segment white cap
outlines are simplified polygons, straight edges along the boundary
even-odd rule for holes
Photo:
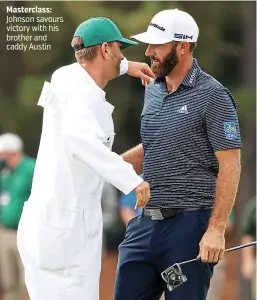
[[[151,21],[146,32],[131,36],[133,38],[144,43],[151,44],[162,44],[167,43],[172,41],[176,41],[197,42],[198,37],[199,33],[199,29],[195,21],[192,16],[185,12],[177,9],[171,9],[162,11],[156,14]]]
[[[14,153],[22,151],[23,147],[23,143],[20,137],[12,133],[7,133],[0,135],[0,152],[3,152]]]

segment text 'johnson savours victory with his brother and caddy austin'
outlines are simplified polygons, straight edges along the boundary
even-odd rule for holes
[[[44,50],[51,50],[52,46],[49,42],[48,32],[58,32],[60,28],[59,24],[64,22],[63,17],[56,16],[50,15],[53,13],[53,9],[49,7],[41,7],[37,6],[33,7],[20,7],[6,6],[6,48],[8,51],[13,50],[11,51]]]

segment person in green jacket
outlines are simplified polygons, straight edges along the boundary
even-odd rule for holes
[[[21,293],[24,293],[24,287],[23,268],[18,251],[16,241],[18,224],[22,213],[24,202],[27,201],[30,195],[31,188],[35,163],[35,159],[24,154],[23,149],[23,141],[16,135],[11,133],[8,133],[0,135],[0,265],[1,283],[4,296],[3,300],[22,300]]]

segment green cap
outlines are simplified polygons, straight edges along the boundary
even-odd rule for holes
[[[121,33],[117,26],[109,19],[101,17],[92,18],[80,24],[74,33],[74,37],[80,37],[82,40],[85,48],[101,44],[105,42],[111,42],[118,41],[122,44],[121,48],[123,49],[129,47],[129,46],[138,44],[137,42],[124,38]],[[74,49],[78,50],[82,48],[80,48]]]

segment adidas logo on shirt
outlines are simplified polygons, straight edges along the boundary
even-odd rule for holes
[[[179,113],[188,114],[187,105],[185,105],[181,107],[178,111]]]

